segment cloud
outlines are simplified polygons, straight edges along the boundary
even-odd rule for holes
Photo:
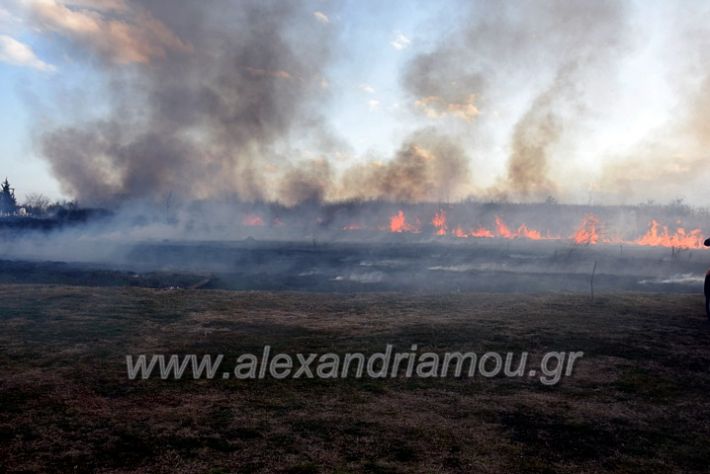
[[[411,40],[400,32],[396,32],[394,39],[390,43],[394,48],[398,50],[402,50],[406,48],[411,44]]]
[[[55,67],[39,59],[28,45],[22,43],[7,35],[0,35],[0,61],[16,65],[29,67],[46,72],[51,72],[55,70]]]
[[[147,11],[139,7],[134,7],[118,0],[104,0],[97,2],[62,0],[32,0],[29,4],[30,15],[44,29],[55,32],[99,53],[112,61],[120,64],[133,63],[147,63],[156,58],[163,59],[171,52],[187,53],[191,51],[191,46],[185,43],[160,21],[156,19]]]
[[[369,94],[371,94],[375,93],[375,89],[370,85],[366,83],[363,83],[358,86],[360,90]]]
[[[317,21],[318,21],[323,24],[327,24],[331,22],[330,21],[327,15],[322,12],[318,11],[317,11],[313,13],[313,14]]]
[[[368,106],[371,111],[374,111],[378,109],[380,105],[380,101],[375,99],[372,99],[368,101]]]

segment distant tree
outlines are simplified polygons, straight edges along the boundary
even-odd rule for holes
[[[23,206],[29,214],[34,215],[42,215],[47,213],[51,204],[50,199],[43,195],[38,193],[34,193],[27,195]]]
[[[0,186],[0,214],[12,214],[16,213],[17,209],[17,204],[14,192],[14,189],[10,187],[7,177],[4,182]]]
[[[545,200],[545,204],[549,206],[555,206],[559,204],[558,199],[551,195],[548,195]]]

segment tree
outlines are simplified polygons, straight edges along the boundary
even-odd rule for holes
[[[0,214],[14,214],[17,210],[17,204],[13,188],[11,188],[7,178],[0,186]]]
[[[30,193],[26,198],[23,204],[29,214],[34,215],[42,215],[47,213],[50,207],[51,203],[49,199],[45,196],[41,194],[37,193]]]

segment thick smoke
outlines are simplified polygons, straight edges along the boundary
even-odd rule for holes
[[[75,123],[43,133],[41,148],[66,193],[86,203],[109,205],[126,200],[159,199],[174,195],[193,200],[235,195],[241,200],[278,201],[287,205],[345,199],[379,199],[413,201],[464,198],[469,177],[467,158],[457,143],[426,129],[412,134],[394,158],[384,164],[370,163],[337,173],[326,157],[335,147],[347,148],[338,137],[333,136],[319,115],[318,106],[325,98],[322,72],[331,54],[328,45],[335,41],[330,27],[293,3],[253,1],[225,2],[220,9],[205,9],[195,4],[155,0],[138,3],[116,2],[91,5],[43,0],[33,4],[32,14],[38,24],[68,40],[70,48],[94,54],[94,64],[103,71],[110,89],[112,107],[108,117]],[[322,158],[307,160],[299,157],[293,140],[310,141]]]
[[[67,39],[74,50],[94,54],[94,62],[105,74],[112,107],[108,117],[76,123],[46,132],[41,147],[66,193],[89,203],[109,203],[121,199],[158,197],[173,193],[196,199],[234,192],[244,199],[273,199],[274,183],[285,160],[283,149],[292,135],[308,137],[321,123],[315,104],[323,95],[321,71],[329,55],[329,29],[291,2],[253,0],[222,3],[219,8],[204,8],[196,2],[148,1],[138,4],[119,1],[88,8],[47,0],[30,4],[37,23]]]
[[[392,160],[384,163],[370,163],[352,168],[344,176],[341,196],[350,199],[383,199],[396,201],[421,202],[447,201],[462,198],[471,193],[470,182],[469,160],[460,145],[448,137],[437,133],[431,129],[423,129],[411,135],[401,147]]]
[[[512,134],[510,147],[511,151],[507,167],[507,174],[502,183],[490,191],[493,196],[500,199],[509,197],[542,199],[548,196],[554,196],[557,191],[555,182],[549,177],[550,159],[554,145],[558,142],[563,131],[563,118],[560,114],[560,110],[564,104],[574,100],[571,74],[567,68],[562,68],[556,79],[548,89],[541,92],[534,100],[526,112],[516,123]]]
[[[458,25],[431,47],[413,37],[420,50],[404,64],[401,81],[409,100],[411,115],[427,123],[414,122],[395,155],[381,162],[369,161],[344,170],[333,159],[337,150],[349,149],[345,140],[331,133],[322,111],[330,93],[326,79],[328,67],[340,45],[337,26],[323,14],[314,18],[312,5],[272,0],[223,1],[209,9],[198,3],[163,0],[28,0],[28,17],[74,59],[85,60],[99,71],[109,112],[96,113],[87,94],[58,126],[43,122],[39,146],[66,194],[88,205],[113,205],[129,200],[165,200],[168,195],[188,199],[218,199],[227,195],[243,201],[277,201],[285,205],[351,199],[380,199],[392,201],[443,201],[474,197],[536,201],[594,184],[614,201],[620,196],[672,198],[685,183],[697,189],[702,186],[697,170],[705,163],[710,145],[707,116],[710,110],[707,28],[701,15],[667,24],[673,55],[685,50],[684,59],[658,57],[677,73],[669,77],[678,103],[672,121],[631,150],[610,150],[614,162],[600,166],[601,175],[585,176],[570,184],[579,156],[589,156],[585,134],[590,116],[614,113],[598,109],[595,92],[628,93],[628,70],[618,73],[630,51],[644,55],[645,35],[656,27],[642,24],[644,6],[607,0],[556,0],[529,2],[474,2],[460,8]],[[483,184],[479,169],[499,174]],[[483,153],[480,144],[490,145],[495,153]],[[502,155],[506,163],[488,165]]]

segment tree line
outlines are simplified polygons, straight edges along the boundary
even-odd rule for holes
[[[34,193],[27,196],[22,204],[18,204],[15,194],[15,189],[10,185],[9,180],[6,178],[0,185],[0,216],[44,216],[57,213],[62,210],[72,210],[77,208],[77,203],[66,201],[61,202],[59,201],[53,202],[48,198],[42,194]]]

